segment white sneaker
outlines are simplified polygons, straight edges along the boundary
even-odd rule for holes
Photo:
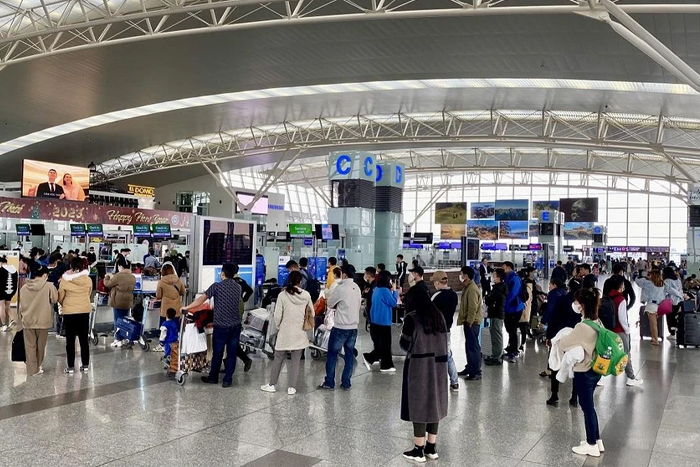
[[[600,451],[597,445],[590,445],[585,441],[578,446],[573,446],[572,450],[575,454],[592,456],[593,457],[600,457]]]
[[[158,346],[151,350],[154,352],[164,352],[164,348],[163,346],[159,344]]]
[[[276,389],[274,385],[267,384],[262,386],[260,388],[263,392],[274,393],[276,392]]]
[[[632,379],[628,378],[626,384],[627,386],[631,387],[635,387],[640,386],[643,384],[643,380],[638,378]]]
[[[6,325],[2,325],[4,326],[0,327],[0,332],[7,332],[8,328],[8,326]]]
[[[397,371],[395,367],[391,367],[393,368],[385,369],[380,369],[380,372],[383,373],[396,373],[396,371]]]
[[[9,324],[8,323],[7,329],[8,333],[10,331],[15,327],[16,323],[13,319]]]
[[[597,387],[604,387],[604,384],[601,379],[597,384]]]
[[[122,347],[123,345],[122,341],[116,340],[115,340],[111,343],[111,347]]]
[[[600,453],[604,453],[605,452],[605,448],[602,439],[598,439],[600,440],[597,440],[597,446]]]
[[[124,339],[121,341],[122,345],[127,345],[131,343],[132,342],[128,339]]]
[[[295,395],[297,391],[296,390],[296,389],[291,387],[287,389],[287,394],[291,396],[291,395]]]

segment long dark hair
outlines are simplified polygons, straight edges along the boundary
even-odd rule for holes
[[[378,275],[377,288],[385,288],[390,289],[391,287],[391,275],[392,274],[387,271],[381,271]]]
[[[663,279],[670,279],[675,281],[678,277],[676,273],[672,267],[666,266],[663,270]]]
[[[300,271],[296,270],[291,272],[290,273],[288,279],[288,284],[285,291],[291,295],[299,294],[301,293],[300,286],[303,277]]]
[[[613,290],[619,290],[623,286],[625,282],[623,277],[619,275],[613,275],[605,281],[603,288],[603,296],[609,296]]]
[[[432,334],[445,333],[447,332],[445,320],[442,314],[432,301],[428,293],[422,292],[418,292],[414,298],[417,319],[422,326],[426,334]]]
[[[598,320],[598,312],[600,299],[599,298],[598,289],[592,288],[579,289],[575,294],[575,301],[579,303],[582,307],[582,314],[584,318],[592,320]]]

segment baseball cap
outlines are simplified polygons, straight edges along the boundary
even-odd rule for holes
[[[448,276],[445,272],[441,270],[438,270],[433,273],[431,280],[433,282],[440,281],[440,282],[448,280]]]
[[[409,272],[414,272],[422,276],[424,275],[424,270],[421,266],[417,266],[409,270]]]

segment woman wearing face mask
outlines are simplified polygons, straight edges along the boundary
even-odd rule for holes
[[[574,328],[581,320],[581,312],[580,308],[575,301],[575,295],[580,289],[580,282],[574,279],[569,281],[569,292],[566,294],[562,283],[554,283],[548,298],[548,310],[546,314],[547,332],[547,345],[551,348],[551,340],[564,328]],[[550,374],[550,389],[552,394],[550,398],[546,401],[547,405],[556,406],[559,400],[559,382],[556,378],[558,372],[552,370]],[[573,407],[578,407],[578,399],[575,385],[574,385],[569,403]],[[549,309],[550,302],[553,309]]]
[[[583,347],[585,358],[574,366],[574,384],[584,416],[586,435],[586,440],[579,445],[572,448],[573,452],[580,455],[586,455],[598,458],[605,448],[601,439],[597,414],[595,409],[593,393],[602,376],[591,369],[598,333],[593,327],[585,322],[589,320],[597,323],[602,328],[602,324],[598,318],[599,298],[598,289],[590,288],[577,291],[572,308],[580,311],[584,321],[576,325],[573,331],[559,341],[560,349],[565,352],[577,346]]]

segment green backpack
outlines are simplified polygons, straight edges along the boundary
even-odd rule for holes
[[[622,374],[628,362],[628,356],[624,351],[623,343],[620,337],[614,332],[602,327],[592,320],[583,320],[583,322],[598,332],[594,354],[591,368],[594,372],[603,376],[612,375],[616,376]]]

